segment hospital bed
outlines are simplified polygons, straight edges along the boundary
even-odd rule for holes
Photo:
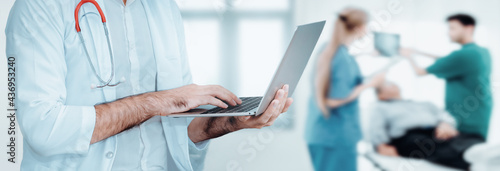
[[[378,154],[375,150],[374,145],[364,139],[358,143],[358,159],[367,161],[364,163],[370,163],[376,171],[461,171],[456,169],[432,163],[428,161],[420,159],[414,159],[402,157],[393,157],[385,156]],[[367,127],[370,122],[369,118],[371,110],[370,106],[369,108],[362,108],[361,115],[361,119],[363,136],[369,134],[368,127]]]
[[[435,164],[424,160],[418,159],[413,159],[401,157],[394,157],[384,156],[379,154],[374,150],[373,145],[365,141],[361,141],[358,145],[358,154],[360,158],[365,159],[371,163],[376,170],[381,171],[461,171],[456,169],[455,169]]]

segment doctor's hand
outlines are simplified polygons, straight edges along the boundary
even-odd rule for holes
[[[188,134],[191,140],[196,143],[205,140],[214,138],[219,137],[228,133],[236,131],[243,129],[252,128],[261,128],[272,125],[278,117],[281,114],[286,112],[292,103],[294,99],[288,97],[289,85],[285,85],[277,91],[274,98],[263,114],[256,116],[239,116],[217,117],[200,117],[196,118],[192,121],[188,127]]]
[[[274,122],[280,114],[285,113],[293,102],[293,99],[288,97],[289,85],[285,85],[277,91],[274,98],[271,103],[264,112],[263,114],[256,116],[242,116],[236,117],[236,121],[238,121],[234,125],[233,132],[240,129],[251,128],[260,128],[273,125]]]
[[[243,102],[234,94],[221,86],[217,85],[201,85],[192,84],[173,89],[156,92],[151,93],[150,106],[154,115],[159,115],[163,116],[176,113],[181,113],[193,109],[202,105],[212,105],[217,106],[223,108],[227,108],[228,104],[234,106]]]
[[[214,85],[202,86],[193,84],[173,89],[155,92],[151,92],[124,98],[112,102],[95,105],[96,117],[96,123],[90,144],[95,143],[114,135],[118,134],[124,130],[139,124],[154,116],[161,115],[163,116],[171,114],[184,112],[202,105],[211,105],[226,108],[230,105],[235,105],[243,103],[240,99],[228,90],[220,86]]]

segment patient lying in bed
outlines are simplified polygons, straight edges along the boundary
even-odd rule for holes
[[[388,82],[377,88],[377,95],[381,102],[376,104],[371,112],[367,138],[371,143],[375,145],[378,153],[389,156],[398,156],[422,159],[435,163],[455,168],[467,170],[470,164],[465,161],[463,157],[464,152],[471,147],[476,144],[484,142],[484,139],[479,135],[463,133],[458,132],[455,128],[456,123],[454,119],[450,114],[443,110],[439,109],[433,104],[426,102],[419,102],[401,99],[399,87],[392,83]]]

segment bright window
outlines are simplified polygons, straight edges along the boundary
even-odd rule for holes
[[[262,96],[266,89],[285,51],[294,30],[292,10],[293,0],[177,0],[185,24],[187,48],[194,84],[216,84],[221,85],[240,96]],[[285,127],[293,127],[288,122]],[[287,117],[293,117],[289,113]],[[280,124],[279,120],[275,125]]]

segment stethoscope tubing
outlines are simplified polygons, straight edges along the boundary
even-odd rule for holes
[[[114,57],[111,45],[110,37],[109,36],[109,32],[104,14],[98,3],[94,0],[82,0],[77,6],[75,10],[75,27],[80,39],[82,44],[84,48],[85,54],[93,72],[94,72],[95,77],[100,81],[101,85],[91,85],[91,89],[96,88],[113,87],[118,85],[124,81],[125,80],[122,80],[116,83],[112,84],[111,82],[114,77],[115,73],[114,72]],[[97,72],[93,63],[88,52],[88,49],[85,43],[85,40],[82,35],[80,26],[79,25],[79,19],[78,14],[81,7],[81,6],[86,3],[92,3],[97,9],[101,18],[102,23],[107,42],[109,54],[111,65],[111,73],[109,78],[105,81],[102,78]]]

